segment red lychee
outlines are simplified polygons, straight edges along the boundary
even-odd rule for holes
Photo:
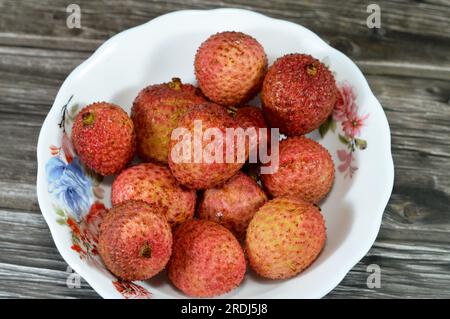
[[[74,122],[71,135],[74,148],[81,161],[88,167],[98,173],[105,176],[114,174],[119,172],[130,162],[134,155],[136,143],[133,123],[125,111],[118,106],[110,103],[102,102],[98,102],[87,106],[80,111],[77,115]]]
[[[271,127],[278,127],[281,132],[289,136],[294,135],[302,135],[312,131],[320,126],[328,117],[332,111],[337,99],[337,91],[334,76],[323,63],[309,55],[301,54],[288,54],[278,59],[269,69],[263,83],[261,98],[266,120]]]
[[[332,186],[334,179],[334,163],[328,151],[320,144],[306,137],[289,137],[279,143],[279,167],[277,171],[272,174],[262,174],[261,179],[266,189],[275,197],[290,195],[298,197],[310,202],[317,203],[328,194]]]
[[[167,167],[159,164],[149,163],[143,163],[132,167],[121,172],[114,181],[112,187],[112,204],[115,205],[130,200],[141,200],[151,204],[155,204],[162,206],[169,223],[173,226],[193,217],[195,209],[196,199],[196,195],[195,191],[187,189],[179,184]]]
[[[183,115],[190,107],[199,103],[206,102],[199,89],[189,84],[183,84],[179,78],[173,78],[171,82],[161,84],[151,85],[143,89],[136,98],[133,104],[131,116],[134,123],[137,140],[137,153],[144,161],[155,161],[167,164],[168,150],[172,130],[176,127],[179,117]]]
[[[221,187],[208,189],[204,192],[203,197],[199,206],[199,218],[206,219],[219,223],[231,230],[239,238],[243,238],[245,234],[248,225],[254,214],[267,200],[267,196],[258,184],[254,180],[243,173],[239,172],[228,181]]]
[[[250,154],[255,154],[257,159],[259,156],[257,152],[261,147],[265,147],[266,150],[270,149],[271,137],[271,133],[270,129],[266,123],[264,119],[262,111],[260,108],[252,106],[246,106],[236,110],[235,118],[241,128],[250,129],[254,128],[256,133],[256,141],[252,139],[249,142],[249,150]],[[255,164],[256,160],[251,158],[250,158],[251,162]]]
[[[211,103],[205,103],[191,108],[179,121],[177,127],[180,134],[175,136],[171,141],[169,149],[169,166],[172,173],[180,183],[192,189],[204,189],[213,187],[222,184],[238,172],[245,162],[247,157],[246,146],[243,144],[239,153],[239,146],[236,138],[230,138],[230,143],[227,142],[227,129],[235,129],[237,125],[236,121],[228,113],[224,107]],[[207,131],[211,133],[208,137]]]
[[[246,269],[246,264],[243,251],[238,241],[228,229],[214,222],[203,220],[191,220],[182,224],[176,229],[174,234],[173,253],[168,265],[168,276],[172,283],[186,295],[194,297],[211,297],[220,295],[230,291],[238,286],[243,279]]]
[[[164,215],[163,208],[140,201],[129,201],[111,208],[105,216],[100,228],[99,243],[98,247],[99,253],[108,269],[115,275],[126,281],[145,280],[150,278],[164,269],[170,257],[172,248],[172,234],[171,229]]]
[[[260,87],[264,77],[267,67],[267,58],[263,48],[257,40],[246,34],[239,32],[222,32],[211,36],[200,46],[195,57],[195,72],[200,87],[203,93],[211,100],[216,103],[227,106],[238,106],[243,104],[249,100],[256,94]]]

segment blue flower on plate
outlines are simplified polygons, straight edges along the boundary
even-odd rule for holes
[[[85,176],[78,158],[74,158],[70,164],[67,164],[58,157],[53,157],[46,163],[46,170],[48,185],[48,191],[59,203],[65,206],[77,221],[80,221],[84,214],[88,212],[93,201],[92,188],[92,184],[89,178]]]

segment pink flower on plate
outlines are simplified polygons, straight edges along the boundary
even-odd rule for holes
[[[353,138],[360,135],[361,130],[362,126],[364,125],[364,121],[368,118],[368,115],[361,116],[361,117],[357,115],[356,111],[355,113],[349,114],[348,115],[346,119],[342,121],[342,128],[346,136]]]
[[[339,95],[332,115],[333,115],[334,120],[338,121],[342,121],[346,119],[350,115],[356,113],[357,108],[356,99],[356,93],[354,89],[348,82],[344,82],[342,85],[338,86]]]
[[[342,173],[347,172],[345,176],[350,175],[348,176],[352,177],[354,172],[358,169],[356,166],[352,166],[353,157],[353,153],[351,150],[347,152],[348,151],[342,150],[338,150],[337,153],[339,160],[342,163],[338,166],[338,170]]]

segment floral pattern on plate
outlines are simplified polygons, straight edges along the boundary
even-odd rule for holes
[[[125,299],[147,299],[152,297],[152,294],[147,290],[141,286],[138,285],[131,282],[127,282],[119,280],[113,282],[113,284],[118,292],[120,292]]]
[[[72,96],[62,110],[62,118],[59,125],[62,130],[62,138],[60,147],[53,145],[49,147],[51,156],[45,166],[49,193],[56,203],[53,204],[58,224],[66,226],[70,229],[72,244],[71,249],[79,254],[80,259],[106,270],[99,256],[97,247],[100,225],[106,209],[103,200],[104,191],[101,185],[102,177],[90,170],[82,164],[76,155],[70,138],[66,130],[66,126],[70,125],[75,118],[79,107],[75,104],[68,110],[68,106],[72,100]],[[126,299],[145,298],[151,298],[151,293],[141,286],[136,284],[115,279],[111,282],[118,292]]]
[[[366,120],[369,116],[369,114],[361,115],[359,113],[359,107],[356,102],[357,96],[355,89],[347,82],[339,83],[338,85],[339,96],[332,114],[319,128],[319,132],[322,137],[330,130],[335,133],[336,131],[337,124],[340,124],[341,133],[338,133],[338,138],[340,142],[346,146],[346,148],[337,150],[337,155],[340,162],[338,166],[339,172],[344,173],[346,177],[352,178],[358,168],[354,162],[354,154],[358,149],[363,150],[367,148],[367,141],[359,137]]]

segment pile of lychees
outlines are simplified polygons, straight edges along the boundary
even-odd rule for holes
[[[176,78],[167,83],[151,85],[143,89],[134,100],[130,118],[119,106],[104,102],[94,103],[82,109],[77,116],[72,129],[73,145],[81,161],[89,168],[102,175],[118,174],[112,185],[112,207],[105,215],[99,235],[99,253],[108,269],[124,281],[146,280],[167,268],[169,280],[187,296],[206,297],[216,296],[230,291],[241,283],[248,266],[264,278],[281,279],[295,276],[309,266],[317,257],[325,245],[326,235],[324,220],[317,205],[331,189],[334,178],[334,164],[328,151],[319,144],[303,135],[316,129],[329,117],[336,102],[338,93],[333,75],[319,60],[304,54],[288,54],[276,60],[270,68],[263,47],[251,36],[238,32],[222,32],[209,37],[198,49],[194,63],[199,89]],[[172,152],[178,141],[172,138],[173,130],[180,127],[193,134],[195,121],[201,121],[203,130],[214,128],[224,132],[227,128],[278,128],[287,138],[279,142],[279,168],[271,174],[245,174],[244,162],[175,161]],[[245,105],[260,92],[262,108]],[[143,163],[129,166],[136,153]]]

